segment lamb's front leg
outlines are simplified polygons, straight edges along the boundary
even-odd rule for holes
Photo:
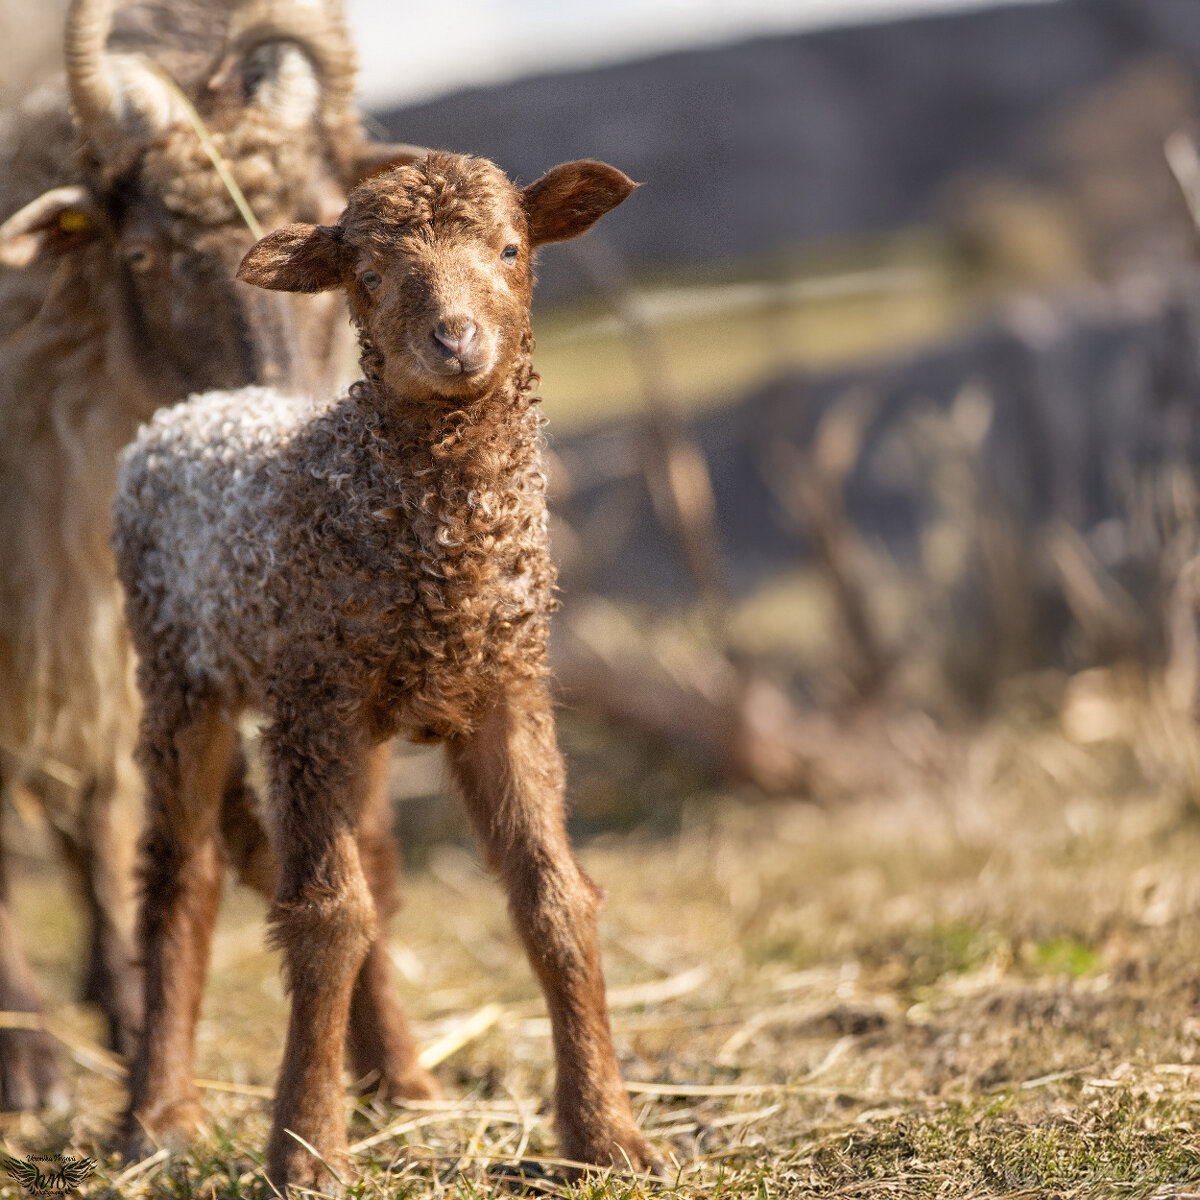
[[[453,771],[462,789],[471,821],[492,869],[500,875],[508,893],[511,913],[549,1005],[556,1059],[556,1109],[561,1151],[569,1158],[584,1162],[661,1171],[661,1159],[636,1127],[612,1046],[596,930],[597,889],[578,867],[566,834],[563,803],[564,769],[557,746],[549,699],[543,687],[532,684],[502,698],[471,735],[450,742]]]
[[[274,942],[284,951],[286,980],[291,994],[291,1012],[267,1155],[268,1176],[281,1193],[291,1184],[325,1190],[334,1183],[329,1167],[341,1174],[348,1162],[342,1079],[343,1054],[353,983],[376,935],[376,912],[358,854],[356,828],[366,775],[367,749],[357,731],[340,728],[332,718],[301,704],[281,717],[264,740],[272,776],[269,809],[279,854],[280,880],[271,915]],[[298,1138],[311,1145],[320,1157],[315,1157]]]

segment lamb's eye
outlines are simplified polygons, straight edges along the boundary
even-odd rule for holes
[[[376,290],[383,280],[379,273],[372,270],[368,270],[361,275],[360,279],[362,284],[368,291],[372,291]]]
[[[151,249],[143,245],[136,245],[127,249],[124,255],[126,263],[131,270],[137,273],[147,272],[154,264],[154,255]]]
[[[503,262],[510,264],[515,262],[518,256],[519,249],[516,244],[509,244],[503,250],[501,256]]]

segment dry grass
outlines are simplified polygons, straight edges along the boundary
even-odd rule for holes
[[[1181,1196],[1200,1189],[1200,952],[1200,815],[1192,789],[1198,752],[1190,722],[1170,715],[1151,690],[1103,674],[1069,687],[1060,716],[1042,703],[1043,680],[1014,700],[1006,717],[969,736],[950,737],[909,721],[887,793],[830,808],[803,801],[764,806],[747,797],[694,797],[680,809],[674,832],[595,835],[582,850],[587,867],[610,891],[602,922],[615,1032],[641,1122],[680,1164],[678,1178],[660,1190],[614,1175],[568,1184],[553,1161],[548,1024],[491,882],[452,839],[431,849],[406,882],[407,905],[390,939],[408,1005],[427,1046],[487,1007],[476,1034],[437,1068],[450,1101],[396,1110],[362,1100],[351,1109],[352,1137],[359,1145],[352,1195],[482,1197],[527,1193],[585,1197],[977,1197]],[[266,1099],[281,1049],[285,1008],[275,959],[262,948],[261,906],[236,890],[227,897],[199,1039],[200,1074],[241,1088],[207,1093],[214,1128],[187,1153],[130,1169],[109,1153],[120,1091],[93,1059],[71,1066],[74,1101],[65,1114],[3,1118],[5,1152],[91,1154],[102,1163],[88,1195],[134,1197],[267,1197],[259,1158],[268,1123]],[[54,989],[52,1016],[71,1041],[96,1036],[96,1022],[68,1002],[74,939],[57,889],[31,859],[19,883],[21,918]]]

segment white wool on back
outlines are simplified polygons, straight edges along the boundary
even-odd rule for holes
[[[194,681],[219,684],[224,691],[233,679],[246,689],[267,652],[264,641],[285,617],[277,564],[289,556],[280,552],[279,539],[288,537],[288,527],[265,517],[278,495],[270,467],[298,429],[330,406],[268,388],[254,387],[193,396],[184,404],[159,411],[124,453],[114,508],[124,525],[154,548],[141,561],[138,590],[156,595],[157,616],[185,638],[187,673]],[[232,704],[253,699],[247,696],[228,697]]]

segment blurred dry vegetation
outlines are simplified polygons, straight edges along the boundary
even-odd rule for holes
[[[67,6],[66,0],[47,0],[34,6],[18,0],[4,0],[0,5],[0,106],[7,105],[61,66],[61,41],[62,25]]]
[[[579,253],[590,297],[539,315],[539,361],[554,438],[555,543],[565,586],[554,642],[583,862],[611,896],[602,922],[615,1031],[642,1122],[680,1164],[678,1178],[661,1190],[615,1176],[569,1184],[552,1159],[548,1023],[491,885],[469,851],[436,754],[401,752],[393,771],[398,821],[411,871],[390,946],[422,1044],[441,1047],[446,1103],[386,1110],[371,1101],[369,1079],[349,1099],[359,1178],[350,1195],[484,1197],[524,1193],[587,1197],[1182,1197],[1200,1195],[1200,992],[1200,738],[1195,730],[1200,641],[1200,306],[1193,225],[1162,149],[1171,134],[1198,132],[1197,81],[1177,59],[1149,56],[1028,131],[1022,171],[974,170],[949,182],[928,224],[789,248],[773,258],[637,279],[602,242]],[[254,899],[228,896],[199,1041],[213,1130],[185,1155],[123,1165],[109,1151],[121,1066],[95,1047],[98,1025],[72,998],[74,915],[45,873],[39,830],[26,824],[18,904],[51,994],[53,1027],[75,1059],[73,1106],[63,1114],[0,1117],[6,1151],[89,1153],[101,1162],[91,1196],[266,1197],[260,1162],[286,1004]],[[7,33],[28,22],[0,6],[0,51],[36,63]]]

